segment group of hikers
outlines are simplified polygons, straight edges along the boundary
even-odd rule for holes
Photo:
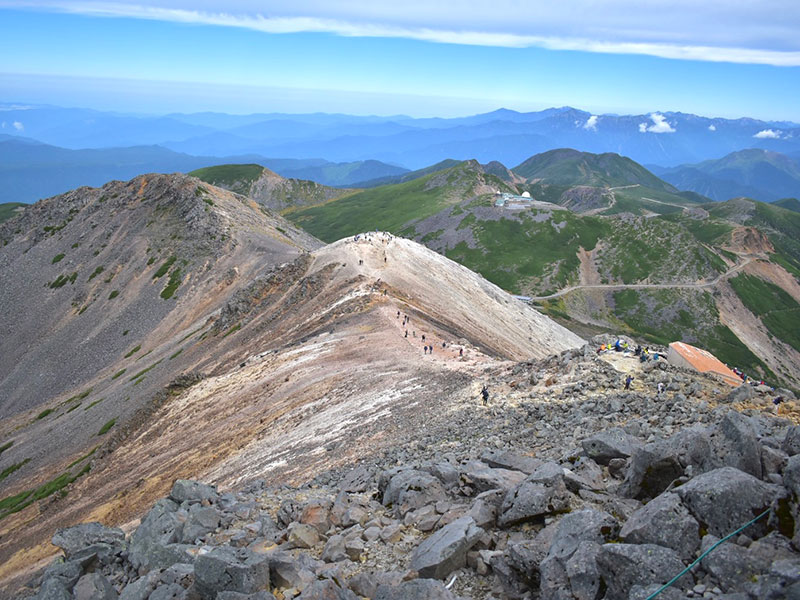
[[[602,344],[597,350],[597,355],[607,352],[619,352],[623,353],[630,352],[630,347],[628,343],[618,338],[613,344]],[[650,360],[666,359],[665,355],[655,352],[651,352],[649,347],[642,347],[641,345],[637,345],[633,352],[634,356],[639,356],[640,362],[644,363]]]
[[[434,345],[428,340],[426,340],[426,334],[421,334],[421,340],[424,344],[423,349],[423,354],[432,354],[434,350]],[[404,338],[408,338],[408,334],[409,334],[407,326],[410,322],[410,317],[403,313],[402,318],[401,326],[404,327]],[[464,357],[463,347],[459,347],[458,357]],[[442,340],[441,345],[442,350],[447,349],[447,343]],[[398,310],[396,314],[396,318],[400,318],[402,313]],[[412,337],[416,339],[416,331],[412,329]]]

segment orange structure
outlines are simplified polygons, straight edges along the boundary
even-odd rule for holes
[[[742,382],[741,378],[713,355],[707,351],[682,342],[674,342],[669,344],[667,359],[673,365],[691,368],[702,373],[713,373],[717,375],[726,383],[734,387],[739,386]]]

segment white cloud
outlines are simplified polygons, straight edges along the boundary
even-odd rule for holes
[[[781,138],[781,132],[777,130],[766,129],[761,131],[760,131],[753,136],[754,138],[763,139],[777,139]]]
[[[649,116],[653,124],[648,126],[647,122],[640,123],[638,127],[640,133],[644,133],[648,132],[655,133],[673,133],[677,131],[669,124],[664,116],[658,113],[653,113]]]
[[[24,127],[22,123],[18,121],[14,121],[13,123],[13,127],[18,131],[23,131],[24,129]]]
[[[708,130],[712,132],[716,131],[716,126],[714,124],[710,124],[708,127]]]
[[[496,0],[491,3],[468,0],[431,3],[424,0],[407,0],[402,3],[375,2],[371,0],[357,0],[335,3],[318,0],[299,0],[289,3],[271,0],[118,0],[45,0],[36,3],[37,8],[95,16],[124,17],[243,28],[272,33],[322,32],[344,36],[406,38],[440,43],[510,47],[538,47],[554,50],[571,50],[601,53],[649,55],[672,59],[792,66],[800,66],[800,42],[796,32],[800,26],[800,14],[795,7],[795,0],[762,0],[768,4],[743,2],[732,4],[724,0],[675,0],[671,3],[647,2],[644,9],[628,0],[606,0],[600,13],[596,9],[596,0],[574,0],[568,3],[538,4],[535,12],[516,0]],[[0,6],[30,8],[30,0],[0,0]],[[593,18],[575,22],[574,14],[592,14]]]
[[[597,125],[599,117],[595,115],[591,115],[583,125],[584,129],[592,131],[597,131]]]

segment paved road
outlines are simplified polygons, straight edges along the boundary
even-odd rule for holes
[[[740,270],[758,257],[747,257],[744,261],[735,265],[725,272],[713,279],[705,282],[678,284],[680,283],[670,284],[595,284],[570,286],[550,295],[542,296],[532,296],[530,300],[545,300],[557,298],[576,290],[583,289],[618,290],[629,289],[668,289],[693,288],[697,289],[711,287],[715,285],[721,280]]]

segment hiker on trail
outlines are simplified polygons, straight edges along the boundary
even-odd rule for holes
[[[614,349],[617,353],[618,352],[622,351],[622,344],[620,340],[618,339],[617,339],[614,345]]]
[[[489,398],[489,394],[487,386],[484,384],[481,391],[481,395],[483,402],[484,405],[487,405]]]
[[[400,316],[400,311],[397,311],[397,318],[401,317]]]
[[[428,352],[428,347],[426,344],[424,347],[424,354],[427,354]]]
[[[633,379],[632,375],[628,374],[625,381],[624,387],[625,391],[630,389],[630,385]]]
[[[415,330],[412,330],[412,335],[415,339],[416,338],[416,334]]]
[[[446,348],[446,343],[444,342],[442,342],[442,347],[443,349]]]
[[[777,397],[773,399],[774,411],[775,414],[778,414],[779,410],[779,405],[784,402],[784,400],[782,396],[777,396]]]
[[[404,338],[407,338],[408,337],[408,333],[406,329],[405,332]]]
[[[425,342],[426,337],[425,334],[422,334],[421,338],[423,342],[424,340]]]
[[[463,357],[463,348],[460,348],[459,351],[459,356],[462,357]]]
[[[635,349],[634,354],[636,356],[640,356],[642,352],[642,347],[639,345],[637,345]]]
[[[660,395],[663,393],[665,386],[663,382],[659,382],[657,386],[657,394]]]

